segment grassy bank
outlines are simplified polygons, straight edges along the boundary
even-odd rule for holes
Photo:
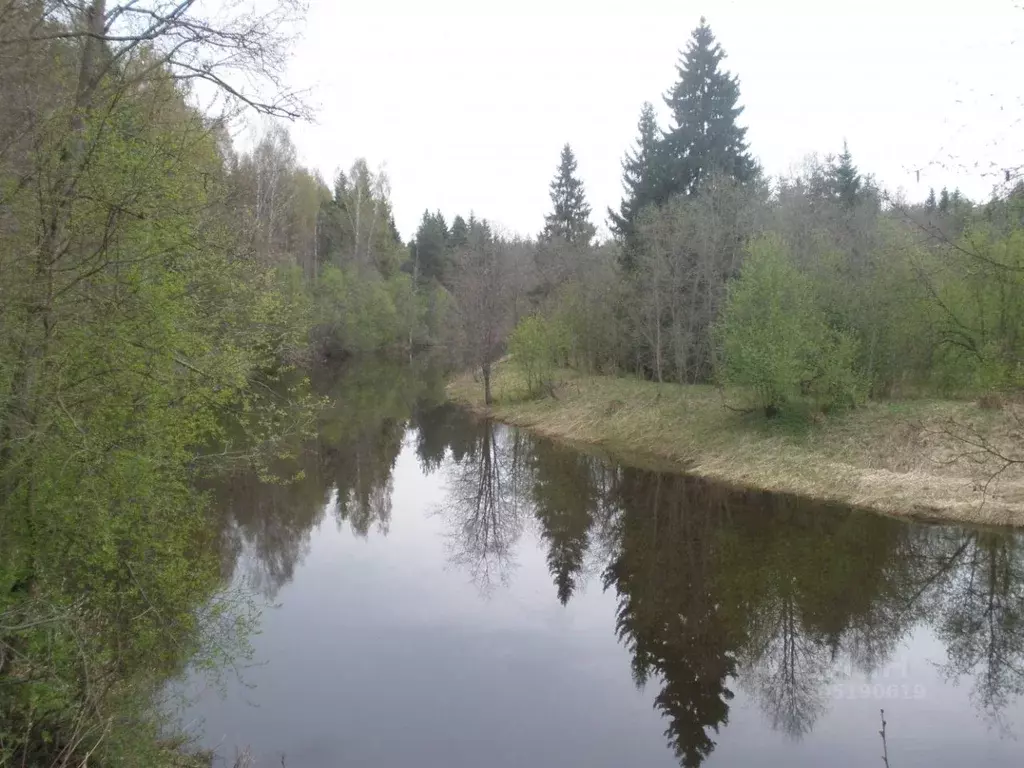
[[[1019,453],[1019,426],[1006,409],[980,407],[977,403],[929,400],[869,404],[841,416],[766,420],[761,413],[745,413],[729,408],[742,405],[742,399],[712,387],[654,383],[634,379],[567,374],[552,396],[531,400],[517,370],[507,363],[496,366],[493,406],[483,406],[483,387],[469,373],[455,378],[448,386],[449,398],[498,419],[553,438],[599,447],[630,462],[680,469],[726,483],[841,502],[895,515],[996,524],[1024,525],[1024,466],[1003,468],[1003,463],[960,440],[966,426],[993,445]]]

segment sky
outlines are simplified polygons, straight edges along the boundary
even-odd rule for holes
[[[1024,3],[1012,0],[865,0],[856,3],[732,0],[698,2],[523,0],[514,3],[387,0],[311,0],[306,23],[289,68],[290,85],[308,90],[316,121],[290,127],[301,161],[330,179],[360,156],[388,171],[396,220],[404,239],[412,236],[424,209],[439,210],[448,218],[472,211],[510,233],[537,234],[550,204],[548,189],[563,143],[571,143],[599,233],[606,233],[606,209],[621,200],[621,159],[634,142],[641,105],[651,100],[667,128],[668,116],[662,97],[676,79],[675,63],[703,14],[728,55],[724,65],[739,77],[750,148],[769,175],[793,172],[809,153],[839,152],[845,138],[857,164],[888,189],[922,201],[930,187],[957,186],[974,199],[988,198],[1004,167],[1024,165]]]

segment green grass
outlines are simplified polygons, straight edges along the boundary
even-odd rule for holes
[[[1024,524],[1024,468],[1013,467],[985,486],[1000,465],[990,457],[967,457],[964,444],[949,434],[950,425],[971,425],[993,445],[1021,453],[1009,412],[982,409],[972,402],[929,400],[870,403],[853,411],[827,416],[807,409],[768,420],[760,412],[742,412],[743,392],[722,391],[710,385],[659,384],[625,377],[588,376],[565,371],[553,397],[531,398],[515,366],[507,362],[496,365],[493,382],[494,404],[488,409],[483,406],[483,386],[467,373],[454,379],[447,388],[450,399],[540,434],[601,449],[632,463],[681,469],[727,483],[836,501],[896,515],[1016,525]]]

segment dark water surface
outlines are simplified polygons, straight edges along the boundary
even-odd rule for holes
[[[1024,535],[954,526],[926,526],[759,493],[731,491],[689,478],[615,465],[499,425],[478,421],[444,403],[441,382],[426,370],[364,364],[323,383],[336,402],[299,461],[304,477],[292,485],[261,484],[255,477],[237,476],[216,489],[224,520],[225,567],[236,584],[246,584],[267,599],[253,661],[221,689],[191,681],[196,700],[187,713],[205,743],[231,759],[237,746],[249,745],[259,765],[293,768],[435,766],[848,766],[882,766],[879,709],[884,708],[890,766],[1024,765],[1024,745],[1015,739],[1024,719]]]

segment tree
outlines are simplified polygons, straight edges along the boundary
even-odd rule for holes
[[[638,136],[635,149],[627,153],[622,162],[623,176],[622,184],[626,194],[619,207],[618,213],[608,208],[609,222],[613,232],[627,243],[627,252],[633,237],[637,218],[644,207],[660,201],[661,165],[661,144],[653,104],[645,101],[638,124]]]
[[[805,171],[808,190],[812,197],[835,206],[840,210],[848,212],[854,210],[862,203],[877,203],[877,190],[871,177],[864,178],[856,167],[845,139],[842,152],[838,155],[830,154],[826,156],[822,164],[814,155],[805,161]]]
[[[645,358],[653,376],[660,381],[666,378],[683,383],[707,381],[713,373],[711,327],[718,317],[725,295],[727,281],[738,275],[746,240],[756,231],[765,193],[754,184],[742,185],[730,178],[714,176],[706,179],[696,196],[674,198],[663,206],[648,208],[637,222],[633,255],[634,268],[628,276],[633,292],[628,311],[639,337],[639,353]]]
[[[944,187],[941,191],[938,206],[938,211],[944,214],[948,212],[950,207],[950,196],[948,188]]]
[[[445,277],[449,234],[447,225],[443,216],[439,211],[434,214],[424,211],[421,222],[411,247],[414,276],[417,280],[425,281],[436,280],[443,283]]]
[[[738,104],[740,92],[738,78],[719,68],[726,54],[717,42],[704,17],[693,32],[691,41],[677,68],[679,79],[664,99],[672,113],[673,126],[665,135],[666,168],[668,175],[658,203],[675,194],[696,194],[702,179],[717,171],[744,183],[757,174],[756,164],[749,154],[745,136],[747,130],[736,123],[743,110]]]
[[[468,241],[468,228],[465,219],[460,215],[456,215],[453,221],[448,240],[449,247],[454,249],[464,247]]]
[[[263,135],[252,152],[241,157],[232,175],[233,187],[237,194],[235,204],[247,220],[247,226],[241,228],[250,233],[252,252],[259,262],[270,265],[279,264],[287,258],[290,244],[287,240],[286,221],[297,193],[295,179],[297,168],[296,150],[285,127],[281,125],[272,125]]]
[[[508,345],[510,354],[525,377],[529,395],[540,395],[546,390],[550,391],[554,385],[554,374],[559,364],[564,362],[568,355],[569,344],[568,331],[562,324],[539,315],[531,315],[520,320],[510,335]]]
[[[508,263],[503,257],[502,246],[492,234],[486,220],[480,222],[471,216],[468,226],[467,244],[455,252],[457,268],[454,289],[460,323],[462,353],[465,361],[482,373],[486,404],[492,404],[491,379],[491,366],[498,357],[510,322],[510,283],[508,279]]]
[[[71,120],[79,129],[85,126],[103,80],[112,76],[129,89],[167,76],[186,89],[199,82],[212,86],[213,107],[220,106],[228,113],[244,106],[261,113],[289,119],[307,118],[310,113],[297,92],[281,87],[291,38],[283,32],[303,15],[303,4],[298,0],[285,0],[271,5],[265,12],[216,9],[204,14],[200,0],[153,0],[144,4],[133,0],[115,3],[102,0],[79,2],[28,3],[36,17],[28,28],[0,38],[1,46],[20,44],[44,46],[57,42],[73,42],[77,50],[76,106],[82,111]],[[22,2],[8,2],[2,14],[15,16]]]
[[[358,158],[347,173],[339,171],[335,179],[333,200],[324,204],[321,210],[320,237],[322,242],[319,249],[322,259],[340,266],[354,265],[361,269],[375,269],[384,277],[390,277],[397,269],[403,257],[404,249],[394,230],[390,198],[390,182],[384,168],[372,172],[364,158]]]
[[[774,416],[792,399],[810,391],[815,385],[825,393],[829,404],[845,404],[856,395],[856,379],[851,368],[856,345],[849,338],[829,328],[825,316],[815,304],[813,285],[791,262],[787,246],[778,236],[768,235],[751,243],[749,257],[738,280],[731,286],[719,329],[723,359],[723,377],[725,382],[750,387],[767,416]]]
[[[934,188],[930,188],[928,195],[925,202],[925,210],[930,213],[934,212],[937,207],[936,196]]]
[[[242,444],[280,430],[284,418],[303,424],[303,409],[281,388],[270,407],[253,381],[276,363],[295,336],[280,320],[287,310],[273,270],[251,258],[240,209],[232,211],[222,114],[199,111],[190,85],[207,83],[201,94],[230,113],[244,105],[275,116],[298,116],[305,109],[277,86],[288,47],[276,24],[289,21],[298,3],[274,3],[263,15],[240,4],[201,4],[195,0],[13,2],[0,5],[0,239],[0,613],[0,722],[4,723],[0,762],[42,765],[163,765],[171,762],[132,755],[129,745],[149,737],[151,720],[138,702],[148,700],[192,657],[199,667],[230,648],[200,648],[199,630],[222,583],[211,522],[195,486],[197,455],[229,433]],[[271,234],[286,232],[276,196]],[[39,70],[7,64],[11,54]],[[18,124],[9,123],[10,92]]]
[[[860,175],[852,161],[852,156],[844,139],[843,151],[832,165],[832,175],[834,182],[835,194],[840,203],[848,208],[852,208],[857,202],[861,191],[862,181]]]
[[[560,239],[574,246],[588,246],[596,230],[589,220],[591,209],[586,200],[582,182],[576,177],[577,162],[570,145],[566,143],[562,148],[559,168],[550,186],[550,196],[553,207],[552,212],[545,217],[545,226],[541,237],[548,241]]]

